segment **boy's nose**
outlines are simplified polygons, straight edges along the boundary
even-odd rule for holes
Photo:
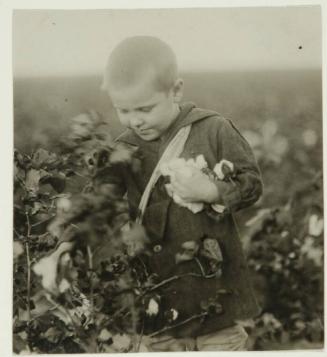
[[[133,127],[139,127],[143,124],[143,120],[142,118],[137,116],[133,116],[130,120],[130,125]]]

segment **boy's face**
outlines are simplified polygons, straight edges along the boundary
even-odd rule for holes
[[[146,141],[154,140],[163,135],[177,117],[179,110],[178,104],[181,100],[183,83],[182,80],[177,80],[174,86],[168,92],[160,91],[155,88],[154,76],[150,71],[136,84],[121,89],[109,88],[109,94],[116,110],[120,121],[123,125],[130,128],[142,139]]]

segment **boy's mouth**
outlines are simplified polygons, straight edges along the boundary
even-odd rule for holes
[[[148,128],[146,129],[134,129],[136,132],[137,133],[141,135],[143,135],[149,133],[149,131],[152,129]]]

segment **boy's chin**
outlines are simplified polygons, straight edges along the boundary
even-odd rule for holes
[[[160,136],[160,134],[151,130],[147,131],[149,132],[135,132],[137,136],[141,138],[142,140],[147,141],[152,141],[158,139]]]

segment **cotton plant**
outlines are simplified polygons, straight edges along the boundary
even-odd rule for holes
[[[195,158],[186,159],[182,158],[175,158],[162,164],[160,169],[162,175],[174,179],[178,175],[185,178],[189,178],[193,176],[194,172],[197,170],[201,171],[207,175],[210,179],[217,180],[231,180],[234,173],[234,163],[224,159],[217,163],[213,169],[213,170],[210,169],[202,153]],[[187,208],[195,214],[204,210],[205,208],[205,204],[201,202],[186,202],[175,192],[171,183],[166,183],[165,187],[168,194],[179,206]],[[212,208],[219,213],[223,213],[225,209],[224,205],[214,204]]]
[[[289,149],[289,143],[286,137],[279,133],[279,129],[276,120],[271,119],[264,122],[260,130],[257,132],[250,130],[243,131],[243,135],[249,143],[257,159],[257,160],[271,163],[275,165],[280,165],[282,161]],[[306,137],[309,137],[307,141],[312,142],[311,134],[305,134]]]

